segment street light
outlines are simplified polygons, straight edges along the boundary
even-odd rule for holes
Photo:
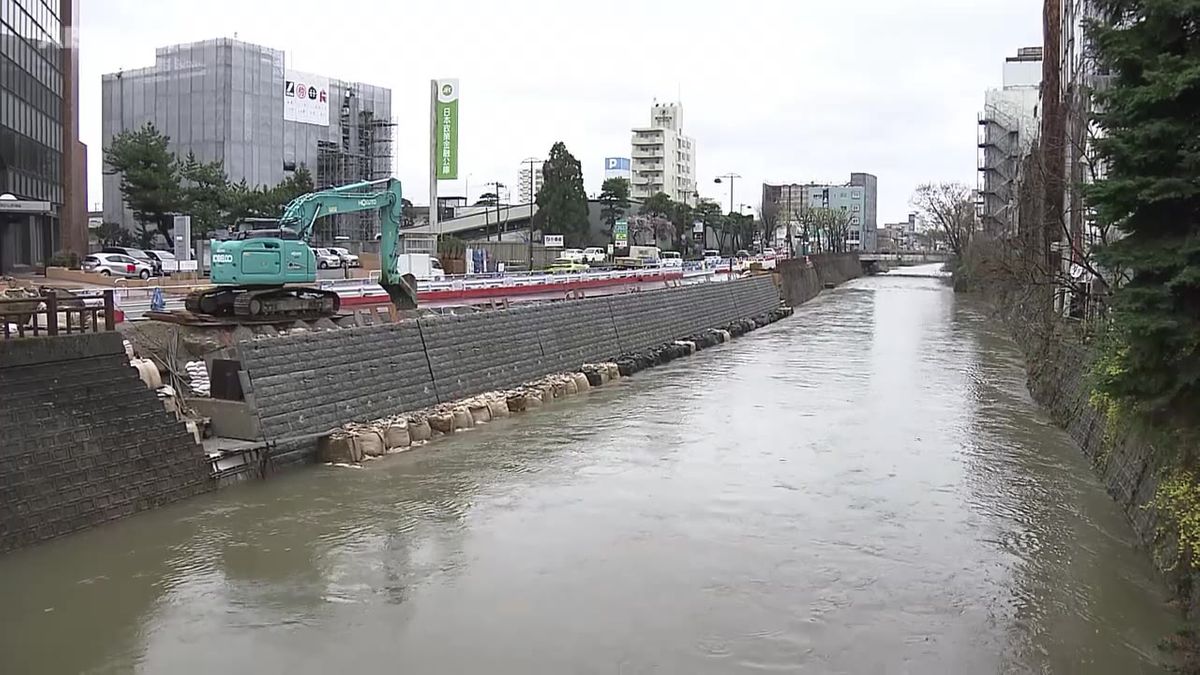
[[[507,188],[505,184],[496,181],[484,184],[493,188],[492,193],[495,197],[497,213],[497,242],[501,241],[502,237],[501,222],[501,202],[500,191]],[[485,228],[486,226],[486,216],[485,218]],[[486,214],[486,205],[485,212]]]
[[[715,184],[721,184],[724,179],[728,181],[730,190],[730,213],[733,213],[735,208],[734,201],[734,180],[742,177],[738,174],[734,173],[729,173],[717,177],[713,180]]]

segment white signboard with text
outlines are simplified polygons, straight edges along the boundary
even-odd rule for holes
[[[550,235],[548,234],[543,236],[543,245],[546,247],[564,247],[564,235]]]
[[[284,120],[324,126],[329,126],[329,81],[326,77],[295,71],[286,70],[285,75],[284,98]]]

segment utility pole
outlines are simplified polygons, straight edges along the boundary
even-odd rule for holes
[[[786,222],[786,238],[788,250],[788,257],[791,258],[795,256],[793,237],[792,231],[793,225],[792,192],[791,190],[792,186],[790,182],[786,186],[787,219]]]
[[[430,202],[428,218],[431,232],[434,236],[436,241],[439,237],[438,189],[437,166],[438,161],[437,152],[437,136],[438,130],[437,120],[438,82],[434,78],[431,82],[430,113],[429,117],[430,125],[430,146],[429,183],[429,196]]]

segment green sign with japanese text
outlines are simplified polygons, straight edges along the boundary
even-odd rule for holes
[[[455,79],[435,80],[436,96],[434,115],[436,178],[440,180],[453,180],[458,178],[458,134],[459,112],[459,81]]]

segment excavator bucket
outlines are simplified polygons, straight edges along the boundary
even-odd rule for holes
[[[403,274],[393,282],[382,285],[397,310],[411,310],[417,308],[417,280],[412,274]]]

